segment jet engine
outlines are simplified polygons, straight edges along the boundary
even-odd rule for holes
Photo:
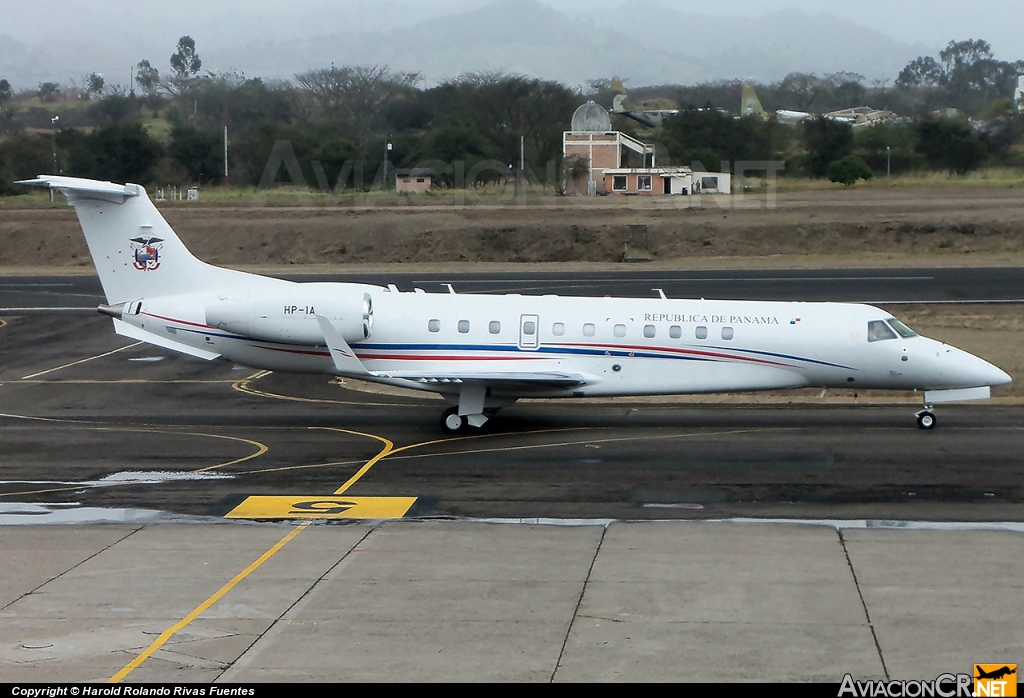
[[[304,345],[325,345],[325,339],[316,318],[320,315],[328,319],[348,344],[365,340],[372,334],[373,316],[372,296],[368,293],[353,293],[348,299],[334,289],[331,293],[297,291],[292,293],[276,294],[272,297],[235,299],[230,297],[223,297],[207,305],[205,316],[207,325],[232,333],[261,340]]]

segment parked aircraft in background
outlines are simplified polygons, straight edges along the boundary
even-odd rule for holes
[[[828,119],[848,124],[855,128],[863,127],[900,119],[895,113],[885,110],[880,110],[865,106],[859,106],[829,112],[820,115]],[[754,115],[766,120],[771,116],[762,106],[752,85],[744,82],[741,93],[740,117]],[[777,110],[773,114],[780,123],[796,124],[808,119],[819,116],[808,112],[788,110]]]
[[[221,359],[271,371],[323,373],[439,393],[452,405],[442,416],[442,428],[451,434],[482,425],[500,409],[524,397],[577,397],[704,393],[822,387],[924,391],[924,407],[916,416],[922,429],[936,426],[932,403],[989,398],[989,387],[1010,382],[1010,376],[988,362],[954,347],[918,335],[882,309],[862,304],[693,300],[658,298],[602,298],[476,294],[401,292],[396,288],[353,283],[299,283],[211,266],[191,255],[140,186],[47,175],[20,184],[60,190],[76,210],[108,301],[98,311],[112,317],[117,334],[207,360]]]
[[[666,118],[677,115],[680,109],[626,108],[627,94],[621,79],[616,75],[611,81],[611,90],[616,93],[613,102],[612,108],[609,113],[622,115],[632,119],[649,128],[660,126]]]
[[[766,120],[771,116],[763,108],[758,98],[752,85],[748,83],[743,83],[742,87],[741,98],[740,117],[752,115],[761,117]],[[778,120],[784,123],[798,123],[814,116],[808,112],[785,110],[779,110],[774,113]]]

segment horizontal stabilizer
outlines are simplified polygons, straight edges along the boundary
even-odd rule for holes
[[[19,181],[14,183],[21,185],[42,187],[60,190],[66,194],[72,192],[84,195],[84,198],[97,198],[110,201],[112,197],[120,197],[121,202],[130,197],[139,196],[139,186],[132,184],[122,184],[71,177],[47,175],[39,175],[36,179]]]
[[[317,319],[334,363],[340,374],[352,376],[365,376],[370,374],[352,350],[326,317],[317,314]]]
[[[193,347],[136,327],[118,319],[113,319],[114,325],[117,334],[167,349],[207,360],[212,360],[220,357],[220,354]]]

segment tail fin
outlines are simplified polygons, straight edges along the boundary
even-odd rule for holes
[[[743,83],[741,95],[740,116],[756,115],[764,119],[768,119],[768,114],[763,108],[756,94],[752,85],[748,83]]]
[[[75,209],[109,304],[116,304],[138,299],[194,292],[211,287],[243,273],[211,266],[195,258],[184,245],[149,199],[143,187],[135,184],[119,184],[69,177],[42,175],[33,180],[23,181],[17,184],[60,190]]]

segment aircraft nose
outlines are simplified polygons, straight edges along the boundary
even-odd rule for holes
[[[1002,385],[1008,384],[1012,382],[1012,378],[1006,372],[987,362],[985,362],[987,367],[989,377],[986,383],[991,386]]]
[[[1007,373],[996,366],[974,355],[961,351],[958,360],[960,377],[965,386],[996,386],[1011,383],[1012,379]]]

